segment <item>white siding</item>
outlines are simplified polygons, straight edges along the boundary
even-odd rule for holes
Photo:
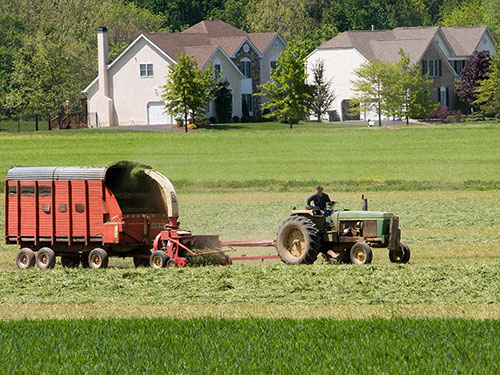
[[[335,93],[336,98],[330,110],[336,110],[339,116],[342,116],[341,105],[342,101],[346,99],[351,99],[355,96],[352,90],[351,80],[355,80],[356,76],[354,72],[357,68],[367,61],[359,52],[352,48],[340,49],[326,49],[316,50],[308,57],[307,62],[308,81],[312,82],[312,68],[318,60],[324,61],[325,77],[327,80],[331,80],[333,89]],[[363,113],[360,117],[363,118]]]

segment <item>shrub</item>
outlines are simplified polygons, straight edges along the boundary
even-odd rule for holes
[[[193,123],[188,124],[188,129],[193,130],[191,129],[195,129],[198,127]]]
[[[462,112],[459,108],[458,110],[455,110],[452,112],[453,116],[454,117],[456,122],[462,122]]]
[[[232,122],[234,123],[238,123],[240,122],[240,118],[237,116],[233,116],[232,118]]]
[[[200,128],[204,128],[212,126],[212,122],[209,119],[205,118],[199,118],[201,119],[197,119],[195,123],[196,123],[196,126]]]
[[[213,116],[209,118],[210,123],[214,124],[218,122],[217,121],[215,117]]]
[[[450,115],[446,117],[446,121],[447,123],[451,123],[456,122],[456,120],[455,116],[451,115]]]
[[[436,116],[438,117],[442,120],[446,119],[445,118],[448,114],[448,107],[444,105],[440,105],[436,111]]]

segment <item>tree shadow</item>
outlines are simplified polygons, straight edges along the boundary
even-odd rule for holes
[[[243,126],[235,124],[217,124],[207,129],[212,130],[227,130],[242,129],[243,127]]]

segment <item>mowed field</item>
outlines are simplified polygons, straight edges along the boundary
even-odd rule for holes
[[[403,238],[413,253],[409,265],[390,265],[386,249],[374,249],[374,262],[368,266],[316,264],[312,266],[290,267],[277,262],[250,262],[229,267],[210,266],[171,270],[134,269],[131,260],[112,259],[110,270],[63,269],[18,271],[13,264],[17,248],[0,243],[0,316],[7,321],[0,325],[0,366],[8,370],[17,361],[4,359],[7,352],[11,359],[35,347],[21,332],[42,332],[37,343],[42,344],[55,334],[61,333],[48,350],[61,359],[67,358],[61,350],[71,339],[91,344],[101,336],[103,348],[115,345],[118,336],[131,345],[153,346],[171,333],[180,347],[190,347],[171,369],[171,373],[252,373],[306,372],[325,373],[338,369],[338,373],[383,372],[384,358],[394,358],[394,347],[400,345],[396,357],[403,357],[403,368],[387,367],[387,373],[498,373],[498,364],[485,354],[498,352],[500,305],[500,126],[496,124],[465,124],[376,128],[303,123],[290,130],[285,125],[269,123],[225,125],[188,134],[98,130],[0,134],[0,180],[12,165],[104,166],[123,159],[146,163],[168,176],[177,188],[182,226],[202,234],[218,234],[225,240],[273,239],[278,228],[293,206],[302,207],[316,184],[321,182],[340,208],[359,209],[361,193],[369,198],[369,209],[389,211],[399,215]],[[179,351],[174,346],[162,360],[151,359],[142,368],[122,361],[114,367],[82,367],[81,361],[94,358],[100,350],[98,345],[67,362],[67,372],[80,367],[97,374],[104,368],[109,373],[163,372]],[[303,359],[292,362],[283,346],[291,347],[299,357],[308,354],[307,343],[318,349],[317,367]],[[201,362],[191,365],[187,362],[193,346],[204,346]],[[263,354],[257,343],[260,336],[273,349]],[[256,366],[237,356],[250,355],[255,344]],[[146,360],[152,354],[131,350],[127,353]],[[35,361],[32,368],[48,373],[48,366]],[[359,368],[359,359],[346,348],[356,348],[365,364]],[[3,233],[3,197],[0,204],[0,229]],[[247,347],[230,347],[235,340],[247,343]],[[43,318],[43,322],[15,321],[25,318]],[[75,319],[63,323],[49,319]],[[277,366],[281,360],[292,365]],[[227,356],[219,351],[227,347]]]

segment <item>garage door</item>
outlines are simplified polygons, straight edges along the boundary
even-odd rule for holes
[[[148,120],[148,125],[159,125],[172,124],[173,122],[172,116],[164,112],[165,110],[165,102],[149,102],[147,106]]]

